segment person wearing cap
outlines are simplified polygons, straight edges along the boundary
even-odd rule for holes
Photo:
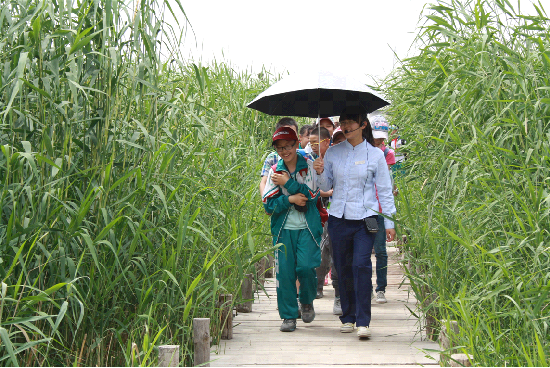
[[[405,173],[402,166],[405,160],[405,155],[401,152],[402,147],[407,143],[399,134],[399,127],[396,125],[390,125],[390,139],[391,141],[390,146],[395,152],[395,157],[396,163],[392,167],[392,171],[394,179],[398,176],[403,176]],[[398,194],[397,187],[394,182],[394,195]]]
[[[261,179],[259,187],[259,193],[262,197],[264,190],[267,180],[267,176],[270,168],[279,161],[280,158],[277,152],[271,152],[266,158],[263,165],[261,172]],[[276,125],[274,130],[276,130],[282,127],[289,127],[293,129],[298,135],[298,126],[295,120],[288,117],[284,117],[279,120]]]
[[[332,138],[332,144],[335,145],[340,143],[346,140],[346,138],[341,128],[339,127],[335,129]]]
[[[374,240],[374,250],[376,258],[376,294],[372,293],[371,299],[376,298],[376,302],[381,304],[387,302],[385,295],[385,289],[387,285],[387,257],[384,217],[380,215],[377,216],[378,230]],[[384,141],[388,139],[389,125],[384,116],[380,115],[374,115],[370,120],[374,141],[374,145],[382,150],[391,176],[391,166],[395,164],[395,158],[394,151],[384,145]],[[382,213],[382,208],[379,201],[379,212]],[[393,180],[392,182],[392,194],[393,192]]]
[[[273,245],[283,243],[275,252],[275,262],[277,301],[280,318],[284,320],[279,330],[290,333],[296,329],[296,320],[299,316],[298,303],[296,296],[297,290],[295,282],[297,278],[300,283],[299,297],[302,322],[311,323],[315,317],[313,304],[316,294],[317,279],[315,269],[320,266],[321,258],[320,246],[322,231],[321,218],[316,204],[320,195],[313,167],[313,162],[297,153],[298,137],[295,131],[288,127],[281,127],[274,132],[272,139],[273,146],[281,158],[278,163],[270,168],[263,196],[263,202],[266,212],[271,215],[271,232],[273,236]]]
[[[317,127],[319,126],[328,130],[331,138],[334,130],[334,124],[330,117],[329,119],[328,117],[326,118],[322,118],[320,119],[318,124]]]
[[[383,210],[387,240],[392,241],[395,237],[394,223],[390,219],[396,211],[389,172],[383,153],[375,147],[371,128],[364,110],[359,107],[347,107],[340,115],[340,125],[346,137],[345,141],[327,150],[325,157],[316,159],[313,166],[318,176],[319,187],[323,190],[334,189],[329,213],[328,228],[333,248],[333,258],[338,277],[342,312],[340,332],[350,334],[357,326],[357,337],[362,338],[370,337],[372,279],[372,266],[371,257],[376,229],[376,220],[380,202]],[[375,198],[377,188],[379,201]]]

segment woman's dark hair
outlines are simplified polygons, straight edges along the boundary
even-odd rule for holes
[[[275,130],[279,129],[281,127],[287,126],[291,126],[295,127],[295,130],[298,131],[298,125],[294,119],[287,117],[283,117],[285,118],[281,118],[276,125]]]
[[[366,128],[362,132],[362,137],[369,143],[374,146],[374,138],[372,133],[372,129],[366,113],[363,108],[357,107],[347,107],[340,113],[340,122],[346,120],[352,120],[357,122],[361,126],[362,122],[366,124]]]
[[[312,126],[305,124],[307,125],[303,125],[300,129],[299,134],[303,136],[305,135],[309,135],[309,131],[311,127]]]

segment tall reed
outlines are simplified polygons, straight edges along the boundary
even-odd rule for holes
[[[403,227],[412,236],[406,250],[412,266],[409,276],[418,299],[425,300],[433,293],[438,297],[431,303],[422,303],[423,312],[434,314],[438,319],[457,320],[461,328],[457,337],[462,351],[473,354],[476,364],[484,366],[546,366],[550,361],[550,259],[549,255],[550,199],[548,190],[550,181],[550,82],[550,20],[540,2],[535,4],[536,14],[524,15],[506,0],[439,1],[430,7],[418,32],[417,45],[421,48],[416,56],[406,59],[384,82],[393,102],[390,111],[393,121],[402,127],[402,134],[410,142],[406,147],[408,176],[400,181],[400,216]]]
[[[151,0],[128,3],[116,0],[54,1],[27,0],[3,2],[0,8],[0,151],[0,277],[2,281],[0,311],[1,365],[155,365],[158,344],[182,344],[181,361],[186,365],[192,364],[191,318],[210,316],[216,343],[220,324],[217,300],[220,293],[234,293],[238,302],[241,279],[270,250],[266,222],[257,191],[260,167],[267,148],[264,143],[275,120],[244,109],[244,105],[275,79],[267,70],[259,76],[237,72],[224,62],[205,66],[183,60],[178,53],[177,31],[163,22],[163,13],[172,12],[184,20],[182,3]]]

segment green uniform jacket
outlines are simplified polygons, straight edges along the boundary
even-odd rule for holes
[[[307,226],[318,247],[320,246],[323,229],[319,212],[317,208],[317,201],[320,195],[320,190],[317,186],[313,165],[313,161],[309,160],[298,154],[296,168],[298,172],[294,181],[291,177],[283,187],[275,185],[272,181],[271,177],[274,171],[286,171],[290,177],[290,173],[283,160],[279,160],[276,166],[276,170],[272,167],[269,172],[267,181],[263,196],[263,203],[266,212],[271,215],[271,230],[276,242],[285,223],[292,204],[289,201],[288,196],[300,193],[304,194],[308,199],[307,204],[307,211],[305,215]]]

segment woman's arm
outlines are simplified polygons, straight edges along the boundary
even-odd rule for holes
[[[392,193],[393,190],[390,176],[388,167],[385,158],[382,156],[377,162],[376,172],[375,177],[375,182],[378,193],[379,202],[382,208],[382,213],[387,216],[393,216],[396,212],[394,201],[394,197]],[[386,229],[394,229],[394,222],[384,217],[384,221]]]

